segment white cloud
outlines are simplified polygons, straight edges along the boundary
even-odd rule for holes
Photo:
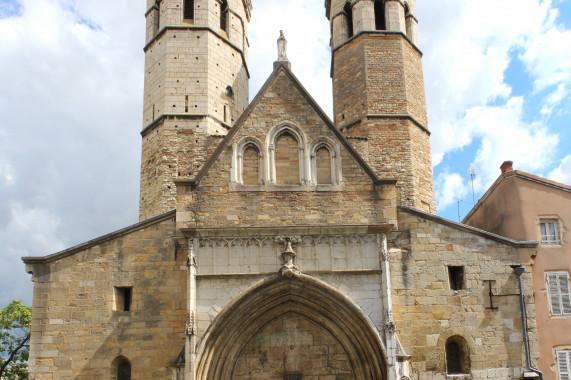
[[[480,139],[481,143],[473,162],[477,175],[475,186],[476,191],[483,192],[497,178],[500,173],[499,167],[504,160],[513,160],[515,169],[537,172],[552,164],[559,139],[557,135],[550,133],[545,125],[539,122],[527,123],[523,121],[524,103],[521,97],[513,97],[503,106],[493,106],[475,107],[467,111],[460,127],[473,130],[475,135]]]
[[[543,117],[547,117],[565,101],[571,87],[571,51],[562,47],[571,45],[571,32],[557,23],[557,11],[549,0],[484,0],[476,2],[451,2],[447,0],[436,0],[418,3],[419,13],[425,14],[420,23],[421,46],[425,52],[424,65],[430,127],[433,133],[431,140],[434,166],[440,165],[449,153],[458,152],[473,143],[478,149],[471,165],[477,172],[476,189],[484,191],[499,174],[499,166],[504,159],[513,159],[518,168],[538,172],[550,167],[558,142],[558,136],[550,131]],[[525,111],[526,100],[514,95],[504,76],[513,59],[520,59],[530,78],[536,93],[543,91],[543,113],[530,120]],[[451,204],[441,203],[440,211]],[[444,14],[438,14],[442,9],[446,10]]]
[[[251,46],[249,53],[250,70],[252,77],[250,84],[250,95],[252,99],[273,70],[273,63],[277,58],[277,48],[276,41],[279,36],[279,31],[283,30],[288,43],[288,58],[292,65],[292,70],[309,92],[330,116],[332,115],[332,86],[330,76],[330,66],[331,54],[329,46],[329,23],[325,15],[324,3],[320,1],[291,0],[289,1],[254,1],[254,8],[249,31]]]
[[[11,271],[12,289],[29,284],[19,255],[47,255],[57,250],[95,237],[136,222],[138,214],[138,182],[143,79],[144,2],[30,0],[22,0],[21,15],[0,19],[0,81],[2,88],[0,95],[0,191],[0,257]],[[9,290],[0,296],[0,305],[12,298]]]
[[[13,298],[21,299],[30,305],[32,285],[31,281],[25,281],[24,267],[21,260],[21,256],[43,255],[61,250],[65,247],[65,240],[60,229],[60,219],[53,213],[44,209],[27,209],[23,204],[13,204],[9,210],[10,220],[6,227],[0,230],[0,240],[2,244],[2,253],[0,257],[0,287],[3,291],[0,297],[0,305],[4,305]]]
[[[567,155],[561,162],[559,166],[550,173],[549,178],[553,180],[567,185],[571,185],[571,155]]]

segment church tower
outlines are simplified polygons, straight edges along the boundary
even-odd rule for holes
[[[210,153],[248,105],[248,80],[247,51],[248,47],[247,32],[252,8],[250,0],[147,0],[146,25],[145,69],[140,206],[140,220],[144,220],[174,209],[176,196],[175,179],[191,179],[202,166]]]
[[[430,146],[421,58],[422,54],[418,47],[418,37],[415,0],[363,0],[359,1],[337,0],[326,0],[326,13],[331,25],[332,70],[335,123],[380,177],[398,179],[399,205],[410,206],[432,213],[436,212],[430,151]]]

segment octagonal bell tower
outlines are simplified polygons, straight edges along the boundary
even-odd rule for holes
[[[220,137],[224,136],[248,104],[248,85],[249,75],[247,63],[247,32],[252,8],[250,0],[147,0],[143,129],[140,205],[140,220],[144,220],[174,209],[176,196],[175,179],[191,179],[203,164],[212,146],[220,142]]]
[[[398,178],[399,204],[414,207],[432,213],[436,212],[428,126],[422,67],[422,54],[418,47],[418,35],[415,0],[325,0],[326,13],[331,25],[332,70],[334,109],[334,119],[336,124],[381,178]]]

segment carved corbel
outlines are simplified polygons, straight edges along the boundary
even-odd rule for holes
[[[293,248],[292,244],[301,243],[301,236],[279,236],[274,239],[275,243],[280,243],[284,244],[284,249],[281,255],[283,264],[278,273],[280,276],[290,278],[301,273],[295,265],[295,260],[296,254]]]

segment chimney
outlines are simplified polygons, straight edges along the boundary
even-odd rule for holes
[[[513,171],[513,161],[504,161],[500,167],[502,174],[505,174],[506,172]]]

